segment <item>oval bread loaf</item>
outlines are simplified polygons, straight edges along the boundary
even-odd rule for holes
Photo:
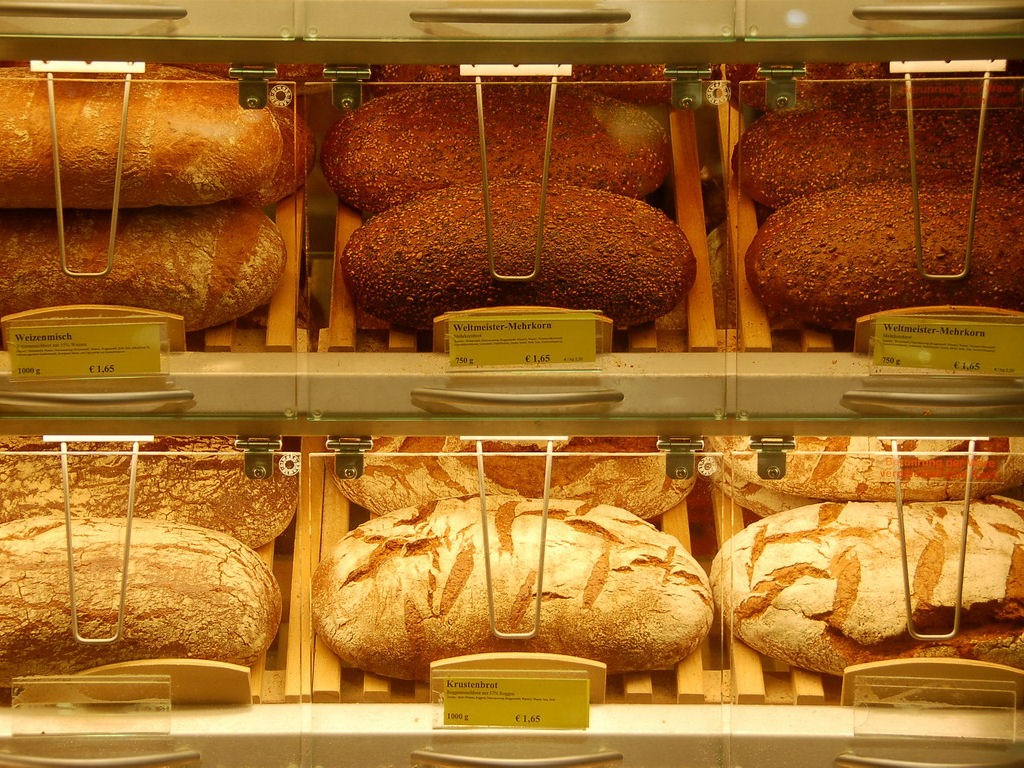
[[[264,480],[253,480],[244,475],[242,453],[234,449],[230,437],[159,437],[155,442],[141,444],[136,474],[134,518],[156,519],[199,526],[224,533],[255,549],[273,540],[287,527],[296,510],[299,488],[298,477],[287,477],[278,471]],[[59,446],[32,438],[0,437],[0,523],[35,516],[42,510],[62,511],[64,503]],[[71,510],[73,515],[123,518],[127,511],[131,453],[113,453],[110,444],[73,443],[68,446],[71,451],[98,451],[90,455],[69,454],[68,463]],[[130,444],[115,450],[130,451]]]
[[[282,273],[286,257],[284,241],[274,225],[259,209],[240,202],[231,201],[215,205],[180,208],[164,207],[122,211],[119,216],[113,271],[102,279],[69,277],[61,273],[55,212],[40,210],[0,211],[0,315],[38,308],[71,304],[114,304],[154,309],[183,315],[187,331],[212,326],[244,315],[270,300]],[[100,271],[106,266],[110,213],[105,211],[65,210],[65,232],[68,268],[77,271]]]
[[[209,80],[187,82],[194,74],[171,67],[162,67],[132,79],[120,195],[120,207],[201,205],[244,196],[261,188],[273,175],[282,154],[282,139],[272,116],[265,110],[246,110],[239,107],[236,82]],[[112,208],[124,85],[119,81],[56,77],[54,86],[63,206],[67,208]],[[55,207],[55,197],[50,116],[45,77],[20,69],[4,69],[0,71],[0,101],[5,105],[0,121],[0,208]]]
[[[480,186],[464,186],[440,190],[376,216],[353,233],[341,258],[346,278],[361,309],[400,327],[430,328],[434,317],[450,311],[500,305],[537,305],[602,311],[620,325],[633,325],[651,320],[674,309],[694,283],[695,260],[685,234],[659,211],[642,202],[596,190],[552,185],[548,191],[540,274],[530,282],[497,282],[488,271],[485,220]],[[503,274],[526,274],[533,270],[540,185],[526,182],[492,184],[491,193],[496,268]]]
[[[714,560],[711,576],[715,597],[736,636],[761,653],[801,668],[837,675],[850,665],[892,658],[919,657],[964,657],[1024,668],[1024,504],[998,496],[971,503],[960,634],[950,640],[913,640],[908,633],[901,565],[900,542],[895,503],[827,503],[803,507],[760,520],[733,536]],[[937,635],[951,629],[956,591],[963,503],[916,502],[904,504],[915,630]]]
[[[377,674],[407,679],[427,679],[430,661],[476,652],[527,651],[569,654],[604,662],[610,672],[668,668],[691,652],[709,632],[712,613],[706,575],[678,541],[628,512],[611,506],[561,500],[550,502],[540,630],[532,640],[497,640],[490,630],[478,499],[446,500],[376,518],[349,532],[319,565],[313,579],[312,606],[314,626],[320,637],[346,662]],[[533,628],[542,501],[495,496],[488,498],[488,512],[493,515],[490,537],[496,620],[499,630],[524,632]]]
[[[907,185],[880,185],[867,187],[853,186],[804,197],[773,213],[759,230],[746,254],[746,276],[751,287],[773,319],[794,321],[832,328],[851,328],[860,316],[884,310],[907,307],[955,304],[1024,309],[1024,227],[1020,214],[1024,187],[1014,190],[982,186],[978,199],[971,270],[966,280],[938,281],[925,279],[917,270],[913,207]],[[927,186],[921,196],[922,242],[925,268],[932,274],[956,274],[964,268],[970,205],[970,187],[959,190]]]
[[[550,498],[592,501],[625,508],[645,519],[656,517],[678,505],[691,490],[694,480],[670,480],[666,474],[664,454],[658,454],[655,438],[600,438],[574,437],[553,446]],[[375,437],[373,449],[365,455],[363,476],[355,480],[343,480],[332,474],[344,496],[378,515],[443,499],[473,496],[480,492],[475,442],[452,437]],[[484,443],[485,494],[543,497],[546,442],[533,443],[488,441]]]
[[[378,212],[429,191],[453,185],[482,183],[477,110],[474,88],[463,86],[421,86],[371,100],[357,111],[344,115],[325,136],[320,160],[326,178],[341,200],[363,211]],[[638,107],[594,94],[584,94],[565,87],[558,92],[550,165],[550,180],[600,189],[639,198],[658,188],[668,174],[670,159],[667,133],[659,123]],[[541,181],[549,96],[547,85],[491,85],[484,88],[488,173],[490,181],[518,178],[535,182]]]
[[[46,516],[0,524],[0,686],[10,686],[12,676],[64,674],[103,664],[146,658],[196,658],[250,665],[270,645],[276,634],[281,612],[280,593],[272,573],[255,552],[227,536],[197,527],[152,520],[137,520],[133,522],[123,638],[110,645],[78,644],[72,636],[64,517]],[[75,558],[75,579],[79,632],[85,637],[108,637],[116,631],[124,525],[106,520],[77,518],[72,524]]]

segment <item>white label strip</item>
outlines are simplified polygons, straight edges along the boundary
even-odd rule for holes
[[[515,77],[520,76],[550,76],[567,77],[572,75],[572,65],[565,64],[495,65],[472,65],[462,64],[460,68],[460,75],[464,77],[485,76]]]
[[[917,73],[951,73],[974,72],[1005,72],[1007,63],[1005,59],[991,60],[964,60],[942,61],[890,61],[890,72],[894,74]]]
[[[32,60],[29,65],[32,72],[67,73],[140,74],[145,72],[146,62],[104,61],[43,60]]]

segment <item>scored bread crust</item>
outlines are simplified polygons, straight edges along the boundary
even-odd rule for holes
[[[736,636],[761,653],[799,667],[839,676],[846,666],[878,660],[909,657],[964,657],[1024,668],[1024,503],[995,496],[971,503],[964,582],[962,630],[953,640],[913,640],[907,630],[896,505],[888,502],[825,503],[803,507],[759,520],[733,536],[716,556],[710,572],[716,603]],[[956,594],[962,506],[952,502],[918,502],[904,504],[914,624],[920,633],[939,634],[951,628]]]
[[[479,499],[464,500],[445,500],[373,519],[347,534],[319,565],[313,577],[312,608],[315,631],[345,662],[378,674],[406,679],[426,679],[431,661],[477,652],[528,651],[575,655],[607,663],[609,672],[668,668],[694,650],[709,631],[712,615],[707,576],[677,540],[620,508],[557,499],[550,502],[541,620],[539,633],[530,640],[498,640],[489,627]],[[488,498],[496,624],[501,631],[532,630],[541,505],[539,500],[494,496]]]

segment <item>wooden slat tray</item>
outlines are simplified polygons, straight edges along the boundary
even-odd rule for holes
[[[705,230],[696,129],[693,112],[672,110],[669,117],[673,170],[670,181],[677,223],[686,235],[693,249],[697,264],[697,278],[687,298],[668,314],[654,321],[615,333],[615,351],[646,352],[716,351],[718,347],[710,267]],[[430,332],[417,333],[408,329],[394,328],[360,311],[346,285],[338,257],[361,221],[359,213],[339,203],[335,233],[335,253],[331,303],[326,327],[319,333],[318,350],[333,352],[360,351],[431,351]]]

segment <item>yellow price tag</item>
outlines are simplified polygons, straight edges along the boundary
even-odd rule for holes
[[[439,693],[442,710],[442,727],[492,727],[542,729],[585,729],[589,727],[590,681],[586,675],[579,677],[547,677],[453,676],[442,679]]]
[[[873,362],[877,366],[1007,375],[1021,375],[1024,371],[1024,324],[1014,321],[1009,322],[943,319],[924,317],[904,316],[896,318],[875,320],[873,334]]]
[[[449,359],[452,367],[526,366],[541,367],[595,362],[597,352],[597,316],[592,312],[487,313],[455,313],[447,319]]]
[[[12,379],[23,380],[58,378],[97,378],[156,375],[161,373],[161,323],[97,323],[79,324],[67,323],[62,325],[27,325],[8,329],[6,341],[11,358]]]

